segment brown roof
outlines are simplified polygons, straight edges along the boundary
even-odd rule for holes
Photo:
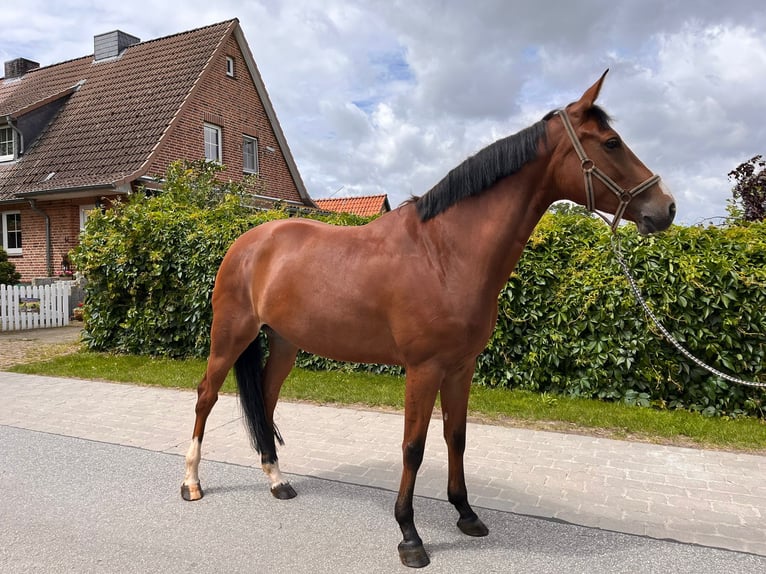
[[[377,215],[391,210],[386,194],[381,195],[319,199],[313,200],[321,210],[343,213],[349,213],[362,216],[368,216]]]
[[[21,161],[0,164],[0,200],[13,198],[23,194],[103,187],[118,187],[143,175],[155,150],[216,51],[233,32],[241,43],[245,41],[238,20],[234,19],[175,35],[131,45],[116,57],[95,61],[92,55],[29,71],[23,77],[0,80],[0,117],[11,115],[14,119],[58,98],[66,98],[66,102],[40,138],[26,149]],[[262,98],[301,196],[308,197],[271,106],[254,62],[249,62],[255,72],[253,79]],[[246,58],[253,58],[245,44],[243,51]]]

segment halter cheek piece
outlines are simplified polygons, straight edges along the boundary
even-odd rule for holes
[[[559,110],[555,112],[561,119],[580,161],[584,176],[586,196],[586,206],[588,211],[596,213],[609,225],[614,233],[630,201],[637,196],[660,181],[660,176],[655,174],[651,176],[646,180],[628,191],[623,189],[595,165],[594,161],[588,158],[582,145],[577,136],[565,110]],[[620,203],[611,222],[603,215],[595,210],[595,203],[592,176],[597,178],[611,191],[618,197]]]

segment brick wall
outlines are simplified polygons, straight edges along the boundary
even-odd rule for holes
[[[45,270],[45,225],[43,217],[30,209],[27,204],[9,207],[8,210],[19,211],[21,216],[22,240],[22,256],[9,255],[9,261],[15,265],[17,271],[22,275],[22,281],[29,281],[34,277],[38,276],[42,277],[46,275]]]
[[[93,205],[96,198],[83,198],[78,200],[38,201],[37,207],[49,215],[51,226],[52,262],[54,277],[59,274],[63,257],[77,245],[80,231],[80,205]],[[19,211],[21,215],[22,239],[22,256],[9,256],[9,260],[15,265],[16,269],[22,276],[22,282],[31,282],[34,278],[47,277],[45,217],[26,205],[14,206],[13,211]]]
[[[203,126],[205,122],[219,125],[222,129],[222,160],[226,168],[222,178],[240,181],[243,176],[242,137],[246,135],[258,139],[259,167],[267,189],[257,193],[272,197],[300,202],[301,199],[262,103],[235,38],[231,36],[228,41],[225,50],[214,60],[192,99],[188,102],[174,130],[170,133],[155,157],[147,175],[156,177],[164,174],[169,163],[179,159],[204,159],[204,139]],[[226,75],[226,56],[233,58],[235,74],[233,78]]]

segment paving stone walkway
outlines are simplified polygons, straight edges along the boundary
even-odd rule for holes
[[[73,322],[70,326],[54,328],[13,331],[0,331],[0,370],[17,364],[41,360],[47,357],[75,352],[79,345],[79,338],[82,327],[81,322]]]
[[[469,423],[466,456],[466,470],[470,499],[475,506],[566,521],[579,525],[758,554],[766,556],[766,457],[761,456],[665,446]],[[0,386],[4,407],[0,411],[0,425],[118,444],[167,453],[184,454],[191,434],[196,396],[193,392],[0,372]],[[282,402],[277,407],[276,420],[287,443],[279,452],[283,472],[397,491],[400,477],[402,416],[397,414]],[[205,482],[205,459],[253,466],[253,486],[267,491],[267,484],[245,434],[236,397],[222,395],[207,424],[200,471],[203,487],[215,486]],[[447,458],[439,419],[431,422],[425,457],[416,488],[416,495],[446,499]],[[179,459],[178,485],[183,479],[183,461]]]

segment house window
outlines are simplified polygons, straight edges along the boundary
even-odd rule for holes
[[[0,161],[10,161],[14,159],[15,155],[15,139],[13,129],[9,126],[0,127]]]
[[[92,204],[93,205],[80,205],[80,230],[81,232],[85,230],[85,226],[89,216],[96,208],[96,206]]]
[[[227,56],[226,59],[226,75],[230,77],[234,77],[235,76],[234,69],[234,59],[231,57]]]
[[[21,221],[21,216],[19,212],[2,212],[0,219],[0,230],[2,233],[2,248],[10,255],[22,255],[22,244]]]
[[[243,136],[243,171],[247,173],[252,173],[254,174],[259,173],[258,150],[258,140],[255,138]]]
[[[204,123],[204,135],[205,157],[208,161],[213,161],[218,163],[222,163],[221,136],[221,127],[212,124]]]

